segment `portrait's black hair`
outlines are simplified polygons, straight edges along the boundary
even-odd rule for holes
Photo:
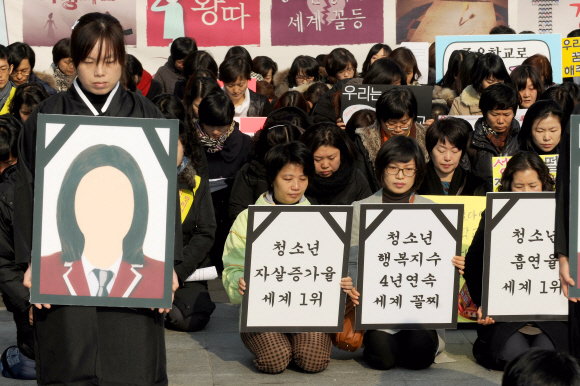
[[[285,107],[295,107],[300,108],[309,114],[310,108],[308,103],[303,94],[298,91],[293,90],[289,90],[282,94],[278,99],[274,105],[272,110],[276,110]]]
[[[552,100],[558,103],[562,108],[564,114],[563,117],[564,127],[567,123],[571,115],[574,108],[574,101],[572,97],[566,88],[561,85],[549,87],[538,100]]]
[[[406,114],[415,121],[417,114],[417,102],[415,96],[407,86],[396,86],[382,93],[376,104],[376,110],[377,118],[380,123],[393,119],[400,119]]]
[[[370,126],[376,122],[377,118],[375,110],[368,109],[364,109],[356,112],[352,115],[346,124],[345,128],[345,132],[354,143],[356,136],[355,131],[360,128],[365,128]]]
[[[313,77],[315,79],[312,81],[320,81],[319,66],[317,60],[310,56],[302,55],[295,58],[291,66],[288,74],[286,80],[290,88],[297,87],[296,78],[301,73],[309,77]]]
[[[191,122],[198,117],[193,109],[193,102],[198,98],[203,98],[212,93],[221,91],[221,89],[216,81],[210,78],[196,78],[192,77],[188,82],[185,91],[183,99],[183,103],[185,107],[187,115],[187,120]]]
[[[326,57],[324,66],[328,76],[335,81],[338,73],[346,69],[350,64],[354,69],[353,77],[357,75],[357,62],[355,58],[352,53],[348,50],[344,48],[335,48]]]
[[[328,86],[324,83],[320,82],[313,82],[303,94],[305,99],[312,104],[312,110],[316,104],[321,96],[325,94],[329,90]]]
[[[525,151],[536,151],[533,141],[532,131],[534,124],[537,120],[542,120],[551,116],[556,117],[560,123],[562,132],[565,128],[564,113],[561,106],[556,102],[552,100],[540,100],[531,105],[527,111],[522,124],[521,129],[518,135],[518,139],[520,150]]]
[[[464,59],[468,51],[462,50],[456,50],[451,53],[448,63],[447,70],[441,80],[436,84],[444,88],[448,88],[457,91],[456,86],[457,79],[459,75],[459,70],[461,63]]]
[[[186,79],[190,79],[196,70],[202,69],[206,69],[210,71],[216,78],[218,74],[218,68],[217,64],[211,55],[206,51],[200,50],[194,52],[190,54],[184,59],[183,66],[183,74]]]
[[[10,53],[6,46],[0,44],[0,60],[5,60],[10,63],[9,59]]]
[[[99,144],[89,147],[77,155],[69,167],[64,177],[60,190],[57,202],[57,226],[62,249],[62,262],[73,262],[80,259],[82,255],[85,241],[76,219],[75,208],[75,198],[78,187],[81,181],[89,172],[100,167],[110,166],[122,172],[128,179],[132,186],[134,202],[134,212],[131,226],[123,241],[123,260],[130,264],[143,264],[144,259],[143,250],[143,245],[147,229],[149,209],[147,187],[141,170],[135,159],[125,150],[117,146]]]
[[[203,98],[203,99],[199,106],[199,123],[214,127],[222,127],[231,125],[233,121],[235,113],[235,109],[232,100],[221,90],[212,93]]]
[[[520,151],[511,157],[507,164],[501,179],[498,191],[503,192],[508,192],[512,191],[512,184],[515,173],[528,170],[535,170],[542,185],[542,191],[554,191],[554,182],[547,166],[535,151]]]
[[[406,73],[397,62],[389,58],[380,58],[375,61],[367,72],[363,80],[363,84],[392,84],[399,81],[401,85],[406,85]]]
[[[31,70],[32,71],[35,65],[35,54],[31,47],[27,44],[22,42],[16,42],[11,44],[7,47],[9,52],[9,64],[13,65],[14,70],[16,70],[24,59],[28,59],[30,64]]]
[[[267,152],[264,158],[264,163],[268,182],[272,185],[278,174],[286,165],[291,164],[302,166],[304,175],[308,177],[309,181],[314,175],[314,162],[312,154],[306,145],[300,142],[295,141],[276,145]]]
[[[575,386],[580,385],[580,368],[576,359],[572,356],[566,353],[553,350],[543,350],[536,348],[532,348],[514,359],[506,365],[502,381],[502,386]]]
[[[422,75],[418,67],[416,59],[414,54],[409,48],[405,47],[400,47],[392,51],[388,58],[393,60],[401,66],[405,73],[406,78],[406,71],[413,71],[413,75],[412,80],[418,80]]]
[[[322,122],[312,126],[305,131],[300,138],[300,142],[301,142],[308,146],[308,147],[313,155],[321,146],[327,146],[337,148],[340,152],[340,158],[341,162],[352,163],[358,157],[354,145],[343,129],[333,123],[327,122]]]
[[[392,163],[407,163],[414,159],[416,167],[415,181],[411,188],[413,192],[418,190],[426,174],[426,166],[425,157],[417,141],[413,138],[400,135],[392,137],[382,145],[377,154],[375,161],[375,174],[378,180],[383,184],[383,174],[386,168]]]
[[[229,83],[236,82],[240,76],[243,80],[249,80],[251,76],[251,65],[246,62],[242,57],[238,56],[233,56],[226,59],[220,64],[219,69],[219,79],[226,84]]]
[[[440,141],[444,143],[448,142],[463,153],[464,155],[467,149],[469,134],[473,131],[471,125],[466,121],[464,119],[452,117],[448,117],[445,119],[436,119],[434,123],[427,129],[425,138],[426,148],[427,152],[430,154]]]
[[[272,79],[270,83],[272,83],[274,75],[277,73],[278,69],[277,63],[273,61],[270,57],[264,56],[258,56],[253,59],[252,64],[252,71],[261,75],[265,78],[270,70],[272,70]]]
[[[36,82],[34,83],[24,83],[17,87],[13,97],[9,106],[10,113],[20,120],[20,116],[19,112],[23,104],[25,104],[32,109],[42,101],[50,97],[49,95],[42,85]]]
[[[315,59],[320,67],[324,67],[324,65],[326,58],[329,55],[327,54],[320,54],[316,56]]]
[[[52,52],[53,62],[56,66],[62,59],[71,58],[71,42],[70,38],[63,38],[58,41],[53,47]]]
[[[142,77],[143,72],[143,68],[141,62],[134,56],[130,54],[127,54],[126,57],[125,69],[126,87],[129,90],[135,92],[137,88],[137,85],[140,81]],[[134,78],[136,75],[138,78],[137,82]]]
[[[462,92],[467,86],[472,85],[472,76],[478,60],[481,55],[479,52],[466,52],[463,61],[460,63],[459,68],[458,76],[455,85],[455,92],[460,96]]]
[[[190,54],[198,50],[198,48],[195,40],[189,37],[182,37],[175,39],[172,43],[170,47],[171,58],[175,61],[184,59]]]
[[[560,86],[566,89],[569,93],[573,100],[575,106],[580,100],[580,85],[577,84],[572,81],[566,81],[568,82],[563,82]],[[571,78],[566,78],[569,79],[573,79]]]
[[[489,33],[490,35],[497,34],[516,34],[515,30],[507,26],[500,25],[492,28]]]
[[[230,48],[229,48],[224,58],[224,61],[234,56],[237,56],[242,58],[250,67],[251,69],[252,65],[252,58],[250,54],[247,49],[241,46],[234,46]]]
[[[482,93],[483,91],[483,81],[490,77],[507,84],[511,83],[511,79],[503,61],[497,54],[491,53],[486,53],[478,58],[472,78],[472,85],[477,92]]]
[[[519,104],[522,104],[521,97],[518,92],[526,89],[527,85],[527,80],[530,79],[534,88],[537,90],[537,98],[539,99],[545,90],[544,85],[540,76],[537,70],[533,67],[529,65],[520,65],[513,70],[510,75],[511,80],[513,86],[517,89],[518,93]]]
[[[0,115],[0,161],[7,161],[11,155],[16,158],[17,154],[17,149],[19,133],[22,127],[21,121],[9,114]]]
[[[450,110],[450,108],[444,103],[432,103],[431,114],[431,119],[438,120],[440,115],[441,116],[445,116],[449,114]]]
[[[257,131],[254,136],[254,146],[252,152],[252,159],[262,163],[264,162],[264,158],[267,152],[273,147],[279,144],[282,144],[294,141],[298,141],[302,132],[298,127],[289,122],[283,122],[266,122],[262,129]]]
[[[371,66],[371,63],[372,57],[384,49],[388,57],[393,50],[387,45],[382,43],[376,43],[378,44],[373,45],[369,51],[365,60],[362,67],[362,71],[361,76],[364,78],[369,70]]]
[[[510,84],[498,83],[490,86],[484,90],[480,97],[479,106],[485,118],[489,111],[496,110],[513,110],[514,114],[516,113],[519,103],[518,93],[515,90]]]

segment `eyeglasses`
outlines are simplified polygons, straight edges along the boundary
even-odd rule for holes
[[[315,77],[311,77],[298,75],[294,78],[297,80],[313,80],[314,78]]]
[[[339,75],[343,75],[347,74],[354,73],[354,70],[355,71],[353,67],[349,67],[345,69],[336,73]]]
[[[30,69],[26,69],[24,70],[16,70],[12,72],[12,75],[15,76],[19,75],[19,74],[23,76],[29,76],[31,71]]]
[[[386,169],[387,174],[392,175],[397,175],[401,171],[405,177],[411,177],[415,176],[416,170],[417,169],[411,168],[405,168],[403,169],[392,166],[388,166]]]
[[[399,130],[406,131],[410,129],[412,120],[410,117],[409,119],[404,122],[399,122],[399,124],[390,124],[384,121],[384,125],[387,130],[393,131],[398,129]]]

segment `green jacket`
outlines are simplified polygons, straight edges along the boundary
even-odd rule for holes
[[[238,304],[242,302],[242,297],[238,291],[238,282],[240,277],[243,277],[244,273],[245,254],[248,216],[248,209],[246,209],[238,215],[231,228],[225,243],[223,257],[224,270],[222,276],[223,284],[232,304]],[[254,205],[274,205],[265,200],[265,194],[262,194]],[[306,198],[304,201],[295,205],[311,205]]]

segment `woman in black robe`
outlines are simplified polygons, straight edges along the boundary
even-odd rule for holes
[[[102,384],[167,385],[164,327],[164,310],[154,310],[139,308],[120,308],[36,305],[34,312],[37,372],[38,384]],[[147,118],[164,118],[159,110],[144,97],[126,91],[120,84],[125,58],[123,29],[118,20],[108,14],[90,13],[81,17],[73,30],[71,38],[72,57],[79,76],[66,93],[59,93],[40,103],[30,116],[20,136],[18,151],[18,175],[15,187],[14,229],[16,260],[18,264],[29,264],[32,247],[32,232],[37,120],[39,114],[55,114]],[[181,235],[180,214],[176,206],[176,224],[175,261],[181,260]],[[24,284],[30,287],[30,264],[24,278]],[[173,279],[173,289],[175,292],[177,280],[174,270]]]

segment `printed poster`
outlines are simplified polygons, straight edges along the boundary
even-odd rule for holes
[[[492,157],[493,178],[493,182],[494,192],[498,192],[499,187],[503,173],[511,156],[505,156],[503,157]],[[550,173],[554,180],[555,181],[557,173],[557,166],[559,155],[557,154],[550,155],[540,155],[540,158],[545,162],[548,167]]]
[[[561,34],[563,39],[572,30],[580,28],[580,2],[577,0],[526,0],[522,1],[518,1],[517,9],[518,15],[518,26],[520,31],[529,30],[539,34],[550,34],[552,33]]]

